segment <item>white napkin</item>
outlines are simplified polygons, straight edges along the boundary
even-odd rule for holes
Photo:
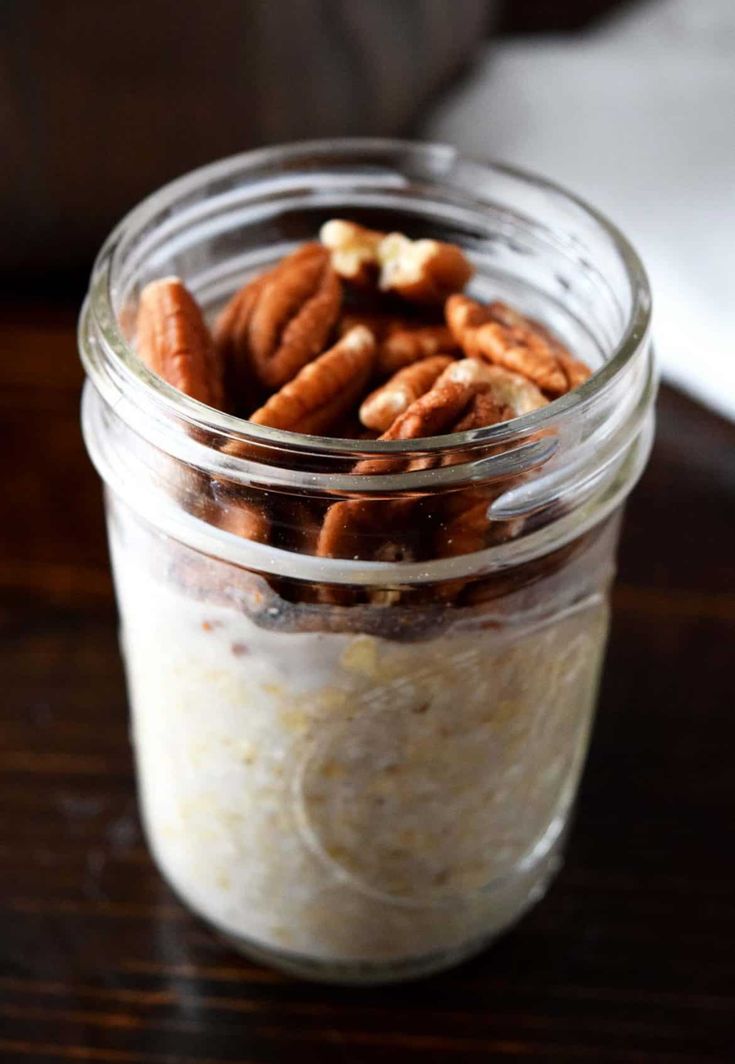
[[[586,198],[620,226],[639,251],[650,274],[654,293],[654,337],[664,377],[723,413],[735,419],[735,2],[728,0],[654,0],[583,35],[518,39],[491,45],[470,79],[443,101],[426,130],[428,137],[454,144],[467,153],[496,158],[548,175]]]

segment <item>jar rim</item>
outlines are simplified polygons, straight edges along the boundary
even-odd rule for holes
[[[302,141],[240,153],[200,167],[170,182],[143,200],[122,219],[104,243],[93,268],[88,310],[105,351],[127,384],[150,396],[165,412],[189,426],[262,447],[271,446],[285,452],[307,452],[342,458],[442,452],[450,453],[468,445],[503,443],[539,432],[561,416],[573,415],[595,402],[617,379],[647,339],[651,318],[651,294],[646,272],[635,249],[616,226],[583,199],[547,179],[519,168],[461,153],[451,145],[400,139],[358,137]],[[112,284],[117,250],[126,235],[145,226],[154,215],[209,181],[321,155],[334,161],[359,154],[365,162],[391,152],[438,163],[448,172],[458,163],[472,164],[489,174],[495,173],[553,195],[580,210],[610,242],[623,265],[630,288],[632,303],[616,347],[598,370],[580,386],[543,407],[506,422],[479,429],[412,440],[360,440],[318,436],[262,426],[208,406],[180,392],[146,367],[122,332],[114,306]],[[79,343],[86,369],[93,379],[98,379],[98,361],[83,342]],[[236,465],[239,460],[230,455],[229,462]]]

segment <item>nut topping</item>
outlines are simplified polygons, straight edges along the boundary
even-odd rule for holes
[[[589,367],[581,361],[573,357],[567,348],[542,324],[535,320],[526,318],[517,311],[501,301],[496,301],[489,304],[488,309],[494,319],[505,325],[522,329],[530,329],[537,333],[549,343],[559,363],[567,378],[568,390],[572,390],[589,378],[591,374]]]
[[[218,347],[227,361],[234,364],[236,378],[241,381],[251,373],[261,385],[271,389],[281,387],[289,381],[309,362],[322,352],[339,312],[341,293],[339,281],[329,262],[329,252],[319,244],[309,243],[297,249],[272,270],[253,281],[233,297],[222,313],[216,327],[215,336]]]
[[[391,373],[419,360],[438,354],[454,354],[460,350],[450,330],[445,325],[417,325],[413,323],[396,322],[389,327],[385,336],[379,346],[378,355],[378,370],[382,373]]]
[[[406,410],[413,401],[428,391],[440,375],[453,360],[448,356],[437,355],[411,364],[399,371],[387,382],[365,399],[360,408],[360,419],[366,427],[382,432],[386,431],[398,416]]]
[[[431,239],[413,240],[398,232],[386,234],[335,218],[324,225],[320,234],[322,242],[331,252],[333,267],[342,278],[363,285],[368,284],[376,275],[379,289],[418,303],[440,303],[451,293],[461,291],[473,273],[472,267],[460,248],[454,245]]]
[[[508,408],[510,418],[517,417],[549,404],[548,401],[538,387],[522,375],[473,359],[466,359],[451,363],[446,372],[447,379],[463,381],[474,384],[478,389],[486,389],[500,405]]]
[[[445,309],[447,322],[456,340],[470,357],[481,358],[518,373],[534,382],[538,387],[552,395],[561,395],[569,389],[567,373],[558,359],[560,344],[530,325],[507,325],[494,319],[490,309],[463,295],[453,295],[447,301]]]
[[[365,286],[375,282],[379,268],[378,249],[385,234],[342,219],[333,219],[323,225],[319,234],[321,242],[331,253],[332,267],[341,278],[357,285]]]
[[[417,361],[439,354],[458,354],[461,350],[446,324],[427,324],[389,314],[376,312],[345,312],[338,323],[338,331],[342,334],[356,324],[363,324],[372,331],[378,343],[377,372],[382,375],[389,375]]]
[[[407,519],[415,504],[414,499],[384,500],[377,499],[361,500],[344,500],[332,505],[327,511],[318,537],[316,553],[322,557],[381,560],[414,560],[414,549],[412,542],[416,536]]]
[[[520,519],[503,522],[493,522],[488,517],[488,511],[491,501],[501,493],[499,488],[493,491],[488,489],[458,493],[455,500],[447,504],[447,508],[435,540],[435,549],[441,557],[451,557],[476,552],[496,543],[503,542],[519,532],[524,522]],[[460,590],[460,581],[455,588],[456,593]]]
[[[484,304],[461,293],[473,270],[460,248],[431,239],[412,239],[400,233],[382,233],[340,218],[323,225],[319,243],[307,243],[237,291],[220,315],[212,342],[197,304],[177,277],[154,282],[141,293],[137,327],[138,350],[148,366],[170,383],[203,402],[244,414],[260,403],[249,419],[255,424],[307,434],[330,434],[341,438],[419,441],[428,437],[477,430],[528,414],[586,380],[590,373],[547,328],[500,300]],[[479,437],[440,452],[389,455],[356,461],[351,473],[369,477],[475,462],[475,477],[434,493],[418,489],[408,495],[341,498],[326,507],[320,498],[255,495],[228,487],[217,495],[211,522],[228,531],[277,548],[329,558],[400,561],[471,553],[521,533],[523,519],[500,522],[487,518],[491,501],[519,479],[492,480],[478,460],[503,451],[509,444]],[[348,605],[359,602],[391,606],[405,594],[396,576],[396,586],[374,590],[327,584],[298,589],[299,600]],[[246,438],[220,442],[223,453],[259,462],[278,450]],[[464,595],[464,579],[443,584],[444,600]],[[347,308],[342,312],[342,280],[347,283]]]
[[[390,233],[382,240],[378,252],[381,269],[379,285],[381,290],[395,293],[408,300],[424,303],[440,303],[450,294],[461,291],[472,275],[472,267],[460,249],[454,245],[429,239],[412,240],[399,233]]]
[[[511,419],[515,416],[512,409],[498,400],[490,390],[475,395],[466,411],[452,428],[452,432],[463,432],[485,427]]]
[[[250,282],[233,296],[221,313],[215,326],[214,334],[215,342],[223,364],[225,384],[230,394],[237,397],[239,406],[252,405],[252,393],[258,391],[259,383],[253,366],[251,353],[247,340],[247,333],[251,316],[268,275],[264,274]]]
[[[250,420],[257,424],[304,433],[321,434],[350,409],[362,392],[374,367],[375,357],[375,343],[372,333],[364,326],[357,326],[344,336],[328,351],[306,366],[252,415]]]
[[[453,364],[443,371],[429,391],[417,399],[399,416],[380,439],[417,439],[436,435],[449,431],[481,386],[469,380],[458,380],[449,375]]]
[[[256,503],[242,499],[230,499],[221,503],[216,522],[220,528],[233,534],[258,542],[264,543],[268,541],[270,532],[270,523],[264,511]]]
[[[150,283],[141,291],[137,320],[137,350],[141,359],[152,371],[185,394],[210,406],[221,407],[224,402],[221,366],[199,306],[178,277],[167,277]]]
[[[475,394],[485,386],[471,379],[454,379],[449,375],[455,364],[451,363],[435,381],[431,389],[415,400],[393,422],[378,439],[383,440],[404,440],[425,438],[452,431],[452,427],[465,411]],[[426,468],[434,464],[434,459],[420,458],[411,460],[406,468],[405,459],[399,458],[362,459],[355,466],[353,472],[362,475],[381,475],[406,469],[411,470]]]

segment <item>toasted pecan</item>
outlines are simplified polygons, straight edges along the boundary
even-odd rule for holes
[[[449,378],[445,369],[429,391],[414,401],[393,423],[380,437],[385,440],[400,439],[406,440],[434,436],[448,431],[467,406],[478,389],[474,383]]]
[[[507,408],[509,420],[548,405],[548,401],[539,388],[531,381],[519,374],[479,360],[470,358],[453,362],[447,369],[446,378],[471,383],[479,390],[490,392],[499,405]]]
[[[562,348],[561,350],[555,350],[556,357],[562,370],[565,374],[567,379],[567,390],[572,390],[585,382],[590,377],[592,372],[589,366],[585,363],[571,355],[566,349]]]
[[[235,365],[237,378],[242,380],[252,374],[266,388],[279,388],[294,377],[303,367],[321,352],[338,316],[341,300],[341,286],[330,261],[329,251],[317,243],[309,243],[295,250],[271,270],[252,281],[236,294],[220,315],[215,331],[216,342],[224,358]]]
[[[511,419],[515,416],[512,409],[497,399],[490,390],[476,394],[472,399],[468,408],[452,428],[452,432],[463,432],[485,427]]]
[[[509,419],[527,414],[548,404],[548,400],[537,386],[530,380],[519,374],[495,365],[488,365],[483,363],[482,366],[489,389],[497,401],[505,405],[510,411]]]
[[[446,324],[413,320],[387,312],[365,311],[345,311],[336,326],[340,335],[356,324],[363,324],[372,331],[378,344],[377,371],[379,375],[390,375],[417,361],[439,354],[457,354],[462,350]]]
[[[335,503],[326,513],[317,551],[325,556],[375,558],[386,544],[398,544],[400,551],[411,537],[409,517],[417,500],[412,498],[393,500],[349,500]],[[381,436],[381,440],[416,439],[445,431],[467,406],[477,390],[473,384],[445,379],[446,368],[428,392],[416,399]],[[397,458],[364,459],[354,466],[353,472],[362,475],[383,475],[406,469],[417,469],[433,464],[433,459],[407,459]]]
[[[591,376],[591,371],[587,364],[576,358],[546,326],[534,319],[526,318],[518,311],[501,301],[495,301],[488,305],[488,310],[494,319],[505,325],[522,329],[530,329],[537,333],[549,343],[567,379],[568,390],[572,390],[581,384]]]
[[[495,300],[488,304],[485,309],[490,319],[512,328],[522,328],[532,326],[539,328],[538,323],[526,318],[518,311],[503,301],[499,300]]]
[[[452,360],[450,356],[436,355],[410,364],[397,372],[384,384],[373,392],[363,401],[359,412],[361,421],[366,427],[382,432],[387,430],[399,414],[403,413],[413,401],[430,389],[436,380]]]
[[[516,382],[513,375],[468,358],[460,362],[449,361],[431,388],[411,404],[382,435],[380,439],[414,439],[486,426],[515,416],[515,411],[506,401],[507,395],[495,395],[490,383],[501,379],[506,388],[511,377],[511,388],[533,389],[535,400],[542,404],[547,401],[529,381]],[[415,497],[396,500],[349,500],[334,504],[327,512],[318,543],[318,552],[326,556],[371,558],[380,557],[379,550],[391,550],[396,543],[403,559],[410,556],[411,531],[417,524],[411,520],[418,502]],[[438,529],[435,545],[440,554],[447,556],[478,550],[510,534],[508,526],[489,522],[487,515],[489,503],[500,490],[499,485],[464,489],[439,498],[433,508]],[[409,458],[367,459],[357,463],[353,472],[363,475],[380,474],[430,467],[437,458]],[[459,460],[467,460],[464,453]]]
[[[458,246],[430,239],[411,240],[401,233],[389,233],[381,242],[378,248],[378,256],[381,268],[379,284],[382,291],[393,292],[408,300],[423,303],[441,303],[448,295],[461,291],[472,275],[474,269]]]
[[[488,530],[488,522],[487,513],[489,502],[486,496],[472,493],[468,498],[465,494],[456,513],[445,514],[435,537],[436,552],[443,557],[452,557],[476,552],[485,546]]]
[[[223,392],[221,364],[198,305],[181,280],[176,277],[167,277],[149,283],[143,289],[140,295],[136,326],[138,355],[148,367],[174,387],[193,398],[211,406],[223,407]]]
[[[438,555],[448,557],[471,553],[511,537],[522,527],[522,521],[500,523],[489,520],[488,513],[490,503],[508,487],[508,479],[501,482],[462,488],[436,499],[432,506],[439,526],[433,544]],[[489,388],[475,394],[464,414],[452,427],[453,433],[482,428],[511,419],[517,415],[513,406],[508,404],[503,396]],[[480,453],[466,448],[445,455],[441,465],[452,465],[501,451],[503,447],[497,445]],[[444,591],[454,598],[464,586],[464,581],[457,581]],[[483,370],[496,368],[477,363]],[[530,382],[523,382],[533,389]]]
[[[347,412],[362,393],[373,369],[375,360],[375,343],[372,333],[364,327],[357,325],[329,350],[307,365],[251,416],[251,422],[269,427],[314,434],[322,433]]]
[[[510,480],[461,489],[437,500],[436,509],[439,525],[434,547],[440,556],[453,556],[480,550],[494,543],[501,542],[517,534],[523,526],[523,521],[503,522],[491,521],[488,516],[489,504],[509,486]],[[517,374],[475,359],[467,359],[453,364],[446,372],[447,377],[472,382],[479,388],[463,415],[453,426],[451,431],[458,432],[481,428],[512,419],[549,403],[533,383]],[[447,453],[442,459],[442,465],[450,465],[501,453],[505,446],[496,444],[479,450],[467,447]],[[451,590],[452,597],[459,593],[464,582],[458,582]]]
[[[453,557],[479,551],[493,544],[503,542],[516,535],[524,523],[521,519],[499,522],[490,520],[488,513],[492,501],[500,495],[501,489],[497,487],[458,492],[453,499],[445,501],[445,510],[434,541],[436,553],[443,557]],[[453,593],[458,592],[465,582],[458,582],[453,589]]]
[[[449,380],[443,382],[440,376],[430,391],[417,399],[405,410],[379,438],[379,440],[408,440],[439,435],[448,431],[467,408],[476,390],[473,386]],[[414,471],[431,468],[436,464],[437,459],[432,456],[405,458],[396,456],[365,459],[358,461],[353,468],[354,473],[360,475],[385,475],[403,471]]]
[[[345,280],[362,286],[375,283],[379,269],[378,248],[385,234],[342,219],[332,219],[321,227],[319,236],[322,243],[330,251],[332,265],[337,274]]]
[[[545,391],[555,395],[563,394],[567,389],[567,378],[549,344],[537,334],[517,329],[510,329],[498,323],[492,322],[479,327],[476,342],[482,356],[495,363],[525,376]]]
[[[257,503],[243,499],[232,498],[221,502],[217,514],[216,524],[222,529],[238,536],[263,543],[268,541],[270,533],[270,521],[264,510]]]
[[[336,502],[327,510],[317,541],[316,553],[323,557],[369,560],[414,561],[416,530],[411,528],[408,518],[414,504],[414,499],[356,499]]]
[[[463,375],[456,372],[456,366],[463,365],[452,361],[443,371],[428,391],[414,401],[393,422],[378,439],[383,440],[407,440],[433,436],[452,431],[452,427],[466,410],[474,395],[485,387],[481,382],[481,374],[474,370]],[[423,458],[407,459],[396,457],[366,459],[359,461],[354,467],[354,472],[361,475],[380,475],[405,470],[414,470],[431,467],[434,463],[433,459]]]
[[[379,345],[377,371],[386,374],[394,372],[415,362],[434,355],[457,353],[460,349],[448,327],[440,324],[423,325],[398,321],[389,326]]]
[[[409,301],[421,303],[440,303],[451,293],[461,291],[473,273],[471,265],[460,248],[455,245],[431,239],[412,240],[403,234],[395,232],[386,234],[339,219],[334,219],[324,224],[320,234],[322,242],[329,248],[334,268],[344,279],[364,285],[376,277],[379,290],[396,294]]]
[[[464,412],[447,431],[454,433],[465,432],[486,427],[513,419],[520,411],[514,403],[515,397],[512,390],[508,391],[493,386],[496,376],[517,378],[521,389],[527,388],[536,393],[543,404],[547,402],[531,382],[494,366],[490,366],[476,359],[466,359],[453,363],[446,372],[446,378],[471,384],[476,390]],[[441,465],[452,465],[489,456],[503,450],[503,444],[483,445],[479,448],[474,444],[449,450],[441,459]]]
[[[470,357],[481,358],[518,373],[532,381],[542,390],[552,396],[561,395],[570,389],[571,381],[580,379],[583,364],[576,361],[545,328],[532,325],[527,319],[522,319],[524,324],[505,324],[494,317],[490,307],[485,307],[464,295],[453,295],[446,302],[445,310],[447,322],[454,336]],[[505,313],[505,322],[521,317],[512,311],[512,317]]]
[[[235,405],[239,408],[252,408],[253,398],[260,391],[260,383],[253,367],[252,355],[246,338],[250,320],[257,301],[269,274],[265,273],[255,278],[238,291],[229,301],[218,317],[214,332],[215,341],[223,366],[225,386]]]

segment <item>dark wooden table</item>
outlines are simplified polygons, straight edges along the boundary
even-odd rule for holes
[[[0,314],[3,473],[0,570],[3,639],[0,824],[0,1060],[175,1064],[237,1062],[491,1061],[502,1060],[692,1063],[735,1060],[735,784],[735,579],[735,429],[672,391],[662,392],[658,438],[650,466],[630,505],[622,545],[614,624],[598,718],[566,866],[545,901],[489,953],[449,974],[399,988],[356,990],[304,985],[247,963],[214,938],[176,902],[149,862],[137,818],[124,694],[98,487],[76,428],[81,373],[76,360],[73,311],[27,304]]]

